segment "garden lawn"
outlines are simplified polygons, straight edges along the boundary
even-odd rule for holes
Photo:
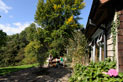
[[[0,67],[0,76],[8,74],[14,72],[25,69],[38,66],[38,64],[29,64],[31,65],[27,65],[15,66],[4,67]]]

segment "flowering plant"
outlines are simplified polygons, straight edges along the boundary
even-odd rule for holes
[[[72,76],[70,77],[69,82],[123,82],[123,73],[118,72],[120,73],[118,73],[115,68],[116,68],[116,63],[112,61],[111,61],[108,59],[105,60],[105,61],[94,63],[93,62],[88,65],[89,66],[84,66],[80,64],[76,64],[76,66],[74,68],[74,72]],[[105,71],[107,72],[102,72]]]
[[[118,76],[118,72],[114,69],[110,69],[107,74],[110,76],[114,76],[114,77]]]
[[[118,76],[118,71],[117,73],[116,69],[111,69],[109,70],[107,71],[109,72],[103,72],[101,73],[106,74],[110,76],[114,76],[114,77]]]

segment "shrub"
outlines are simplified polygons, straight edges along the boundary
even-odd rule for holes
[[[88,60],[86,59],[90,59],[86,57],[88,57],[88,54],[86,53],[87,49],[87,41],[84,34],[80,31],[75,31],[73,38],[69,40],[69,45],[67,51],[68,49],[67,58],[67,59],[71,59],[72,63],[72,66],[76,65],[76,63],[78,63],[87,64],[88,62]]]
[[[104,61],[96,63],[91,62],[90,65],[86,66],[84,66],[81,64],[76,64],[76,66],[74,68],[73,75],[70,77],[69,82],[122,82],[123,80],[123,74],[121,73],[119,73],[117,77],[113,77],[112,75],[112,77],[106,74],[101,73],[104,72],[108,72],[108,70],[112,68],[113,69],[117,68],[116,67],[116,63],[112,61],[109,60],[111,59],[106,59],[106,61]]]
[[[39,41],[32,41],[26,46],[24,52],[25,50],[25,55],[24,53],[25,58],[23,59],[22,63],[26,64],[30,64],[37,63],[38,62],[38,58],[40,54],[43,58],[44,56],[43,57],[42,53],[40,53],[42,46]],[[43,60],[43,59],[42,58],[42,60]]]

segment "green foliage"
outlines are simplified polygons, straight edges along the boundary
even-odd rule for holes
[[[117,28],[118,28],[120,24],[119,17],[118,13],[115,14],[117,14],[117,18],[114,22],[113,20],[111,30],[113,41],[113,46],[114,52],[114,56],[113,61],[115,58],[115,50],[116,40],[117,32]]]
[[[39,53],[40,47],[42,47],[39,41],[33,41],[29,43],[25,48],[25,57],[23,61],[26,65],[27,64],[37,63],[37,55],[41,54]]]
[[[14,34],[16,35],[8,36],[8,40],[6,45],[4,48],[3,46],[1,50],[3,51],[0,53],[0,57],[2,57],[1,61],[0,62],[1,67],[2,66],[15,65],[16,60],[15,59],[15,58],[17,55],[20,48],[19,44],[20,45],[19,43],[21,42],[17,39],[19,39],[19,35],[18,34]]]
[[[26,33],[26,38],[30,43],[30,41],[34,41],[38,38],[35,37],[37,37],[36,35],[37,31],[36,28],[37,28],[35,24],[33,23],[31,24],[29,24],[31,25],[24,30]]]
[[[0,49],[0,66],[4,66],[17,65],[25,64],[25,63],[21,61],[25,58],[25,52],[24,50],[27,45],[32,41],[34,41],[38,40],[39,35],[38,35],[37,31],[36,27],[37,28],[35,24],[33,22],[31,25],[24,30],[19,34],[16,34],[7,36],[6,45],[2,46]]]
[[[21,61],[23,60],[25,56],[24,57],[25,51],[24,53],[24,48],[21,48],[18,52],[17,56],[15,58],[16,65],[22,65]]]
[[[35,16],[35,22],[43,28],[42,31],[43,29],[43,35],[46,37],[43,37],[42,42],[43,45],[44,43],[49,52],[53,53],[54,56],[61,55],[59,54],[64,54],[66,50],[66,46],[68,45],[68,39],[73,37],[73,34],[74,30],[80,29],[80,24],[78,23],[80,12],[80,10],[84,8],[84,5],[83,0],[53,0],[40,0],[38,1],[37,10]]]
[[[69,82],[122,82],[123,80],[123,74],[122,73],[118,73],[120,74],[116,77],[111,77],[108,75],[101,73],[104,72],[108,72],[108,70],[112,68],[116,68],[116,63],[112,61],[109,60],[111,59],[106,59],[106,60],[101,62],[95,63],[91,62],[88,66],[84,66],[81,64],[76,64],[75,68],[74,66],[74,71],[72,76],[70,77]]]
[[[1,46],[5,44],[7,39],[7,34],[1,30],[0,31],[0,49],[1,47]]]
[[[47,57],[47,55],[46,51],[44,47],[40,42],[41,41],[31,41],[25,48],[25,57],[22,62],[25,64],[29,64],[38,63],[36,62],[40,63],[40,65],[41,67],[44,63]]]
[[[75,31],[74,34],[73,39],[70,39],[69,42],[68,51],[68,55],[72,58],[73,62],[73,64],[79,63],[86,64],[87,58],[88,60],[86,50],[87,50],[86,45],[87,47],[87,41],[84,35],[81,31]]]
[[[81,27],[81,26],[78,21],[80,19],[79,14],[80,16],[80,10],[83,9],[85,4],[84,4],[83,0],[44,0],[39,0],[37,7],[37,10],[35,16],[35,21],[41,28],[38,27],[33,23],[24,30],[19,34],[15,34],[10,36],[8,36],[7,45],[2,47],[0,50],[0,66],[17,65],[28,63],[40,62],[40,65],[44,65],[43,64],[47,57],[49,53],[52,53],[54,56],[55,57],[59,55],[62,55],[66,53],[66,48],[69,42],[69,39],[73,37],[74,33],[74,31],[80,29]],[[1,42],[3,41],[1,40],[0,40]]]

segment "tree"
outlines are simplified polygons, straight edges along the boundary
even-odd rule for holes
[[[23,61],[24,63],[29,64],[35,63],[39,62],[41,66],[42,65],[43,65],[44,62],[46,57],[45,57],[43,53],[41,52],[43,48],[42,44],[40,44],[40,41],[31,41],[25,48],[25,57]]]
[[[78,29],[80,29],[80,24],[78,22],[79,18],[80,20],[79,14],[80,16],[80,10],[83,9],[85,4],[84,4],[83,0],[44,0],[46,1],[42,0],[39,0],[38,3],[37,10],[35,16],[35,22],[39,25],[44,29],[44,36],[45,34],[44,40],[43,42],[47,44],[48,51],[55,54],[61,54],[65,53],[66,49],[65,51],[66,45],[68,45],[68,39],[73,37],[73,32]]]
[[[28,41],[32,41],[36,40],[36,35],[37,31],[36,28],[37,28],[35,24],[33,23],[31,24],[30,25],[30,26],[25,29],[26,35],[26,37]]]
[[[7,34],[1,30],[0,31],[0,47],[6,43],[7,38]]]
[[[25,64],[21,62],[25,57],[25,53],[24,50],[27,45],[32,41],[36,40],[36,36],[37,32],[36,29],[36,25],[32,23],[31,25],[24,30],[19,34],[9,35],[8,37],[4,32],[0,31],[0,44],[3,45],[3,43],[7,42],[6,43],[6,45],[1,47],[0,52],[0,61],[1,59],[0,63],[0,66],[17,65],[22,64]],[[5,34],[7,38],[7,39],[8,40],[4,41],[6,38],[4,38]]]
[[[7,37],[6,44],[5,46],[2,46],[1,45],[0,52],[0,66],[16,65],[26,64],[25,63],[21,61],[24,61],[22,60],[27,61],[26,63],[33,63],[35,62],[31,61],[35,59],[35,61],[42,62],[43,62],[43,60],[41,56],[45,57],[43,55],[44,51],[45,53],[46,51],[45,47],[42,47],[42,45],[45,46],[45,44],[40,44],[43,38],[43,36],[40,36],[44,34],[44,33],[43,29],[39,28],[38,29],[34,23],[31,24],[29,25],[31,26],[26,27],[25,30],[24,30],[19,34],[9,35],[5,37]],[[35,49],[34,50],[34,51],[29,51],[31,52],[29,53],[25,52],[29,50],[30,50],[34,47],[36,46],[35,45],[39,46],[40,48],[36,51],[39,52],[41,53],[38,53],[38,54],[38,56],[37,55],[33,58],[33,56],[31,60],[30,55],[31,57],[30,53],[35,52]],[[3,45],[3,41],[6,42],[3,40],[4,41],[1,40],[5,38],[3,38],[4,32],[2,32],[3,34],[0,35],[2,35],[0,43],[2,43],[2,45]],[[39,55],[40,54],[41,54],[40,57]],[[35,54],[37,53],[32,53]],[[34,58],[37,57],[38,57],[38,58]],[[38,59],[40,58],[41,60]]]
[[[0,31],[0,67],[2,63],[3,65],[3,61],[2,61],[4,57],[4,53],[3,55],[5,48],[6,47],[4,47],[7,42],[7,34],[1,30]]]
[[[6,46],[5,46],[0,50],[4,50],[2,51],[4,52],[0,53],[1,54],[1,58],[2,58],[0,62],[1,63],[2,62],[1,66],[3,64],[5,66],[12,65],[16,65],[16,63],[17,63],[15,58],[16,58],[17,55],[18,57],[18,53],[21,47],[20,48],[20,43],[21,43],[19,39],[19,34],[16,34],[8,36],[8,40],[7,41]]]

